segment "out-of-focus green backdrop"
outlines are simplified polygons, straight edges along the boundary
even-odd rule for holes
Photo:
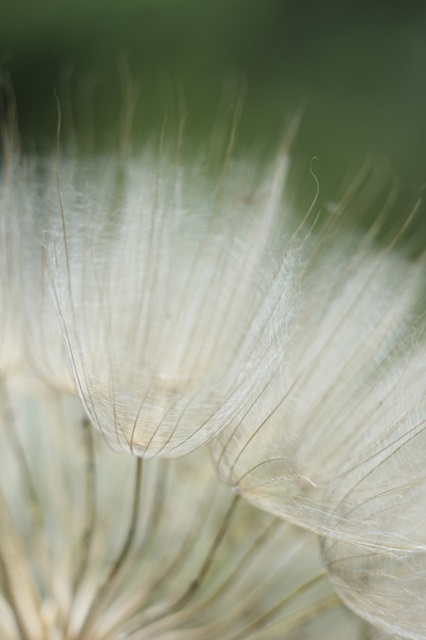
[[[65,94],[71,93],[76,126],[91,131],[95,121],[97,141],[108,138],[124,102],[120,82],[128,73],[139,92],[137,123],[144,134],[160,126],[166,114],[179,111],[178,98],[183,92],[188,113],[187,126],[190,137],[206,141],[217,113],[225,113],[235,99],[236,88],[242,81],[247,86],[238,137],[243,146],[267,149],[277,141],[290,114],[303,108],[304,114],[296,145],[296,155],[307,161],[316,155],[316,169],[323,191],[332,194],[347,174],[356,170],[369,154],[390,165],[401,180],[401,193],[410,198],[426,181],[426,1],[405,0],[331,1],[299,0],[44,0],[37,2],[0,0],[0,41],[2,65],[12,79],[17,100],[22,139],[44,145],[54,139],[57,118],[53,90],[55,86],[66,113]]]

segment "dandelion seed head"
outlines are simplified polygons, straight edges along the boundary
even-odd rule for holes
[[[116,454],[87,424],[78,398],[67,396],[31,375],[20,375],[1,382],[2,406],[0,437],[2,463],[0,470],[0,634],[5,640],[126,639],[246,639],[301,638],[315,640],[319,631],[332,627],[342,637],[357,640],[365,638],[365,623],[349,612],[335,595],[323,569],[316,537],[274,518],[243,502],[217,481],[205,449],[178,460],[142,460]]]
[[[343,233],[338,215],[319,225],[310,210],[298,225],[284,197],[289,158],[282,156],[259,177],[256,162],[229,163],[214,181],[200,162],[176,161],[176,156],[147,150],[139,155],[81,158],[66,154],[42,160],[10,157],[0,177],[2,272],[0,276],[0,390],[2,401],[0,440],[0,631],[7,640],[206,639],[236,640],[316,638],[330,635],[351,639],[425,638],[424,609],[425,512],[421,505],[425,480],[425,354],[418,309],[423,298],[424,262],[408,260],[392,242],[384,247],[376,242],[377,224],[362,236]],[[204,448],[208,442],[216,470],[231,488],[219,485]],[[136,455],[119,457],[108,447]]]
[[[327,239],[325,253],[317,250],[313,237],[313,257],[301,262],[300,289],[294,314],[294,330],[287,342],[280,368],[274,369],[269,386],[251,406],[222,431],[212,444],[213,457],[223,478],[236,486],[254,504],[322,534],[383,549],[425,546],[423,513],[413,519],[413,505],[425,478],[419,451],[423,451],[425,398],[424,351],[422,340],[414,337],[414,307],[423,295],[424,270],[422,264],[414,264],[391,252],[354,243],[341,253],[337,247],[345,245],[343,237],[333,247]]]
[[[75,387],[68,365],[59,322],[53,306],[46,274],[46,258],[44,250],[44,233],[49,224],[52,204],[51,200],[55,181],[52,171],[52,162],[36,157],[22,157],[16,152],[4,159],[0,174],[0,240],[2,248],[1,254],[0,311],[1,325],[0,370],[4,376],[24,370],[29,366],[48,382],[67,391],[74,391]]]
[[[83,165],[76,169],[64,163],[60,185],[59,227],[49,241],[49,264],[54,295],[76,385],[92,421],[114,447],[147,456],[159,455],[176,456],[190,451],[213,437],[265,385],[271,365],[279,359],[290,322],[294,287],[291,275],[292,251],[283,257],[276,252],[276,234],[280,226],[278,207],[267,190],[258,211],[254,212],[240,203],[240,193],[246,179],[244,172],[229,176],[221,192],[210,194],[205,178],[189,167],[189,175],[172,180],[176,169],[165,162],[158,175],[153,171],[154,161],[149,154],[128,162],[122,167],[100,164],[90,181],[103,194],[96,200],[87,197],[81,211],[76,204],[89,168]],[[120,196],[111,189],[121,168]],[[119,207],[109,203],[119,196]]]
[[[356,612],[373,624],[381,627],[389,633],[399,637],[417,640],[425,638],[426,634],[425,616],[426,598],[425,588],[426,568],[426,553],[421,549],[415,551],[401,550],[391,556],[386,554],[336,541],[323,541],[323,551],[330,577],[343,600]]]

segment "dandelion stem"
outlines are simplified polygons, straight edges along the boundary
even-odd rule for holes
[[[135,476],[131,517],[126,537],[123,544],[120,552],[111,568],[109,573],[106,579],[98,591],[86,616],[80,632],[80,640],[87,638],[97,614],[107,601],[115,582],[118,578],[121,570],[124,565],[132,546],[135,536],[140,504],[140,498],[142,482],[142,458],[137,458],[135,468]]]
[[[79,558],[77,561],[77,568],[74,579],[72,589],[73,599],[70,606],[66,629],[65,638],[67,635],[70,621],[72,617],[72,612],[76,594],[80,586],[87,569],[93,540],[95,531],[96,517],[96,502],[95,498],[96,486],[96,464],[93,438],[91,425],[88,419],[84,418],[81,422],[81,426],[83,431],[84,446],[86,459],[85,472],[85,493],[84,522],[80,542],[78,546],[79,552]]]

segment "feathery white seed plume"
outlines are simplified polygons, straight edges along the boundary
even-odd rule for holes
[[[295,316],[295,330],[287,345],[281,368],[275,372],[268,387],[248,411],[243,411],[210,445],[220,474],[252,503],[326,537],[323,546],[329,574],[345,602],[359,614],[385,631],[417,640],[426,638],[426,510],[423,505],[426,482],[426,348],[414,319],[414,311],[424,294],[424,262],[411,263],[389,250],[374,249],[364,238],[352,247],[338,237],[318,250],[313,239],[312,258],[302,261],[299,298]]]
[[[243,194],[253,186],[252,166],[231,170],[217,189],[196,166],[178,167],[165,156],[158,159],[149,152],[120,164],[116,160],[77,163],[64,160],[59,163],[58,230],[50,234],[48,250],[52,287],[76,385],[93,424],[98,428],[113,447],[146,456],[178,456],[194,449],[212,438],[259,395],[283,355],[293,302],[292,251],[279,255],[276,238],[280,225],[280,202],[286,171],[285,158],[279,161],[271,181],[260,186],[253,197],[257,205],[248,205]]]
[[[60,327],[46,277],[46,257],[44,247],[44,234],[49,225],[53,199],[56,193],[56,183],[51,158],[21,157],[17,152],[3,158],[4,163],[0,171],[0,240],[1,246],[0,259],[2,267],[0,271],[0,372],[7,375],[11,372],[26,369],[29,365],[44,379],[55,386],[71,391],[74,386],[68,365]]]
[[[254,504],[335,540],[323,542],[329,574],[347,604],[384,631],[410,638],[425,638],[424,565],[426,513],[420,508],[425,481],[424,458],[425,381],[423,348],[409,327],[415,304],[422,295],[423,265],[410,264],[394,252],[376,249],[368,239],[348,240],[341,236],[281,233],[287,222],[280,203],[286,167],[279,163],[273,179],[246,198],[244,193],[255,184],[252,165],[230,171],[216,192],[196,167],[178,167],[163,156],[157,169],[150,153],[121,164],[113,160],[84,161],[79,165],[65,158],[59,165],[59,184],[34,180],[43,194],[26,200],[31,221],[35,203],[46,202],[45,224],[48,229],[49,276],[75,384],[91,420],[112,446],[146,456],[179,456],[212,439],[213,457],[222,476]],[[44,378],[62,388],[69,382],[42,275],[43,296],[37,300],[37,286],[25,290],[22,326],[27,326],[23,349]],[[35,301],[40,322],[28,331],[28,318]],[[5,225],[4,246],[9,233],[21,243],[18,227]],[[43,253],[28,261],[43,275]],[[6,331],[19,333],[6,312]],[[22,606],[38,616],[24,592]],[[170,639],[180,635],[165,624]],[[4,280],[5,301],[12,289]],[[14,534],[4,536],[12,550]],[[361,637],[376,637],[372,631],[362,631]],[[52,349],[46,338],[52,326]],[[5,372],[14,359],[7,355]]]
[[[426,512],[417,513],[418,498],[426,481],[426,468],[423,463],[426,440],[424,425],[426,405],[425,347],[409,326],[413,319],[414,307],[423,294],[424,269],[422,264],[412,264],[392,253],[355,243],[351,246],[338,237],[331,247],[328,243],[318,252],[314,238],[311,250],[316,256],[301,262],[298,307],[295,311],[295,330],[286,345],[280,368],[271,373],[269,385],[248,409],[243,408],[233,422],[222,431],[212,445],[214,459],[221,475],[255,504],[322,534],[386,550],[426,548]]]
[[[426,553],[424,549],[407,553],[401,552],[392,555],[336,540],[323,540],[323,554],[329,575],[338,593],[351,609],[373,624],[398,637],[414,640],[424,640],[426,636]],[[421,522],[422,517],[424,494],[424,490],[415,509]]]
[[[24,175],[25,171],[23,167],[18,167],[18,163],[16,158],[8,156],[3,165],[0,165],[0,372],[5,373],[18,368],[22,365],[25,357],[24,338],[25,333],[24,312],[24,304],[26,284],[23,267],[25,261],[24,222],[26,218],[28,202],[20,190],[15,188],[17,174],[23,177],[23,183],[27,182]]]
[[[275,638],[312,640],[329,636],[355,640],[374,637],[374,630],[347,610],[334,593],[321,565],[316,537],[253,508],[217,482],[206,451],[201,450],[183,459],[142,461],[113,453],[87,423],[77,398],[61,394],[31,376],[20,376],[1,381],[0,470],[0,635],[3,640],[63,640],[77,637],[81,640],[131,639],[192,640],[271,640]]]

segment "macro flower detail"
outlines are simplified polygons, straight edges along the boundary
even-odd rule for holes
[[[375,625],[398,637],[421,640],[426,637],[425,613],[426,609],[426,553],[424,549],[412,550],[402,549],[391,554],[345,543],[339,540],[325,540],[323,542],[323,553],[329,576],[342,599],[354,611]]]
[[[75,388],[68,364],[60,325],[53,305],[46,276],[46,257],[44,247],[44,233],[49,224],[49,213],[51,209],[51,199],[56,187],[51,158],[47,161],[33,157],[22,157],[19,153],[8,150],[0,174],[0,241],[1,245],[0,308],[1,335],[0,354],[0,370],[5,376],[25,369],[30,365],[45,381],[63,390],[73,392]]]
[[[336,636],[354,640],[375,637],[374,630],[344,607],[335,594],[322,567],[316,537],[251,507],[218,483],[205,450],[181,459],[144,461],[115,453],[88,425],[78,399],[56,391],[32,375],[22,375],[2,382],[0,501],[0,634],[5,640],[108,639],[206,639],[237,640],[287,638],[313,640],[333,629]]]
[[[21,221],[25,216],[25,206],[16,187],[15,178],[18,166],[10,149],[6,148],[5,153],[5,163],[0,174],[0,290],[0,372],[5,373],[20,367],[24,359],[24,307],[22,293],[25,289],[25,279],[23,275],[23,266],[25,251],[22,229],[15,223],[18,217]]]
[[[0,201],[4,210],[0,232],[5,270],[0,282],[0,310],[4,339],[0,346],[0,454],[0,634],[8,640],[203,640],[315,640],[332,636],[352,640],[425,639],[425,514],[422,504],[425,483],[425,353],[422,331],[424,261],[407,258],[396,246],[403,229],[387,243],[378,242],[379,222],[363,236],[345,231],[338,212],[323,221],[311,210],[298,221],[283,197],[289,159],[281,153],[271,171],[258,176],[255,163],[229,163],[216,181],[200,163],[175,162],[164,150],[125,157],[7,157],[0,179]]]
[[[215,462],[223,478],[255,505],[320,534],[328,573],[341,597],[353,610],[387,632],[418,640],[426,637],[426,512],[423,506],[426,481],[426,405],[425,346],[420,332],[421,318],[416,317],[424,295],[424,265],[422,260],[410,262],[391,250],[375,249],[364,239],[350,248],[339,238],[340,255],[328,242],[319,262],[319,252],[303,263],[306,280],[301,279],[300,307],[294,312],[299,324],[288,343],[282,368],[259,403],[255,404],[217,437],[211,446]],[[344,254],[346,265],[338,269],[336,259],[341,262]]]
[[[425,549],[426,513],[416,511],[426,478],[423,454],[426,445],[424,424],[425,416],[426,378],[424,374],[425,350],[415,325],[415,307],[421,300],[424,275],[422,263],[411,263],[388,251],[361,244],[345,245],[343,238],[337,238],[342,254],[327,243],[322,254],[302,262],[300,291],[294,332],[287,344],[282,365],[262,397],[220,434],[212,444],[214,459],[221,475],[255,504],[324,535],[386,551]]]
[[[52,287],[76,385],[93,424],[100,430],[112,446],[145,456],[177,456],[191,451],[216,435],[240,410],[258,396],[282,356],[291,315],[293,283],[291,275],[292,254],[273,253],[279,223],[278,212],[286,170],[285,157],[278,162],[273,180],[259,188],[256,207],[247,205],[241,194],[252,186],[250,171],[231,172],[215,194],[197,166],[177,168],[166,158],[155,159],[148,153],[120,164],[111,160],[88,163],[63,160],[59,167],[59,204],[51,217],[58,222],[56,231],[50,234],[48,250]]]

